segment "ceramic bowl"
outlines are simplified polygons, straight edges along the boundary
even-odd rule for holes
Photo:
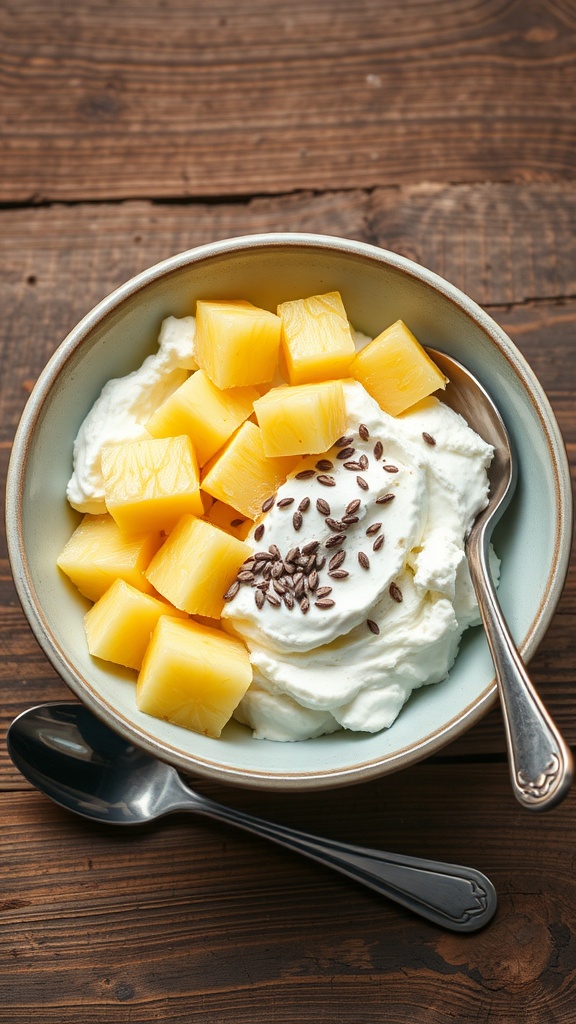
[[[472,370],[495,399],[505,419],[519,459],[519,483],[514,498],[496,531],[495,543],[502,562],[499,596],[513,635],[525,660],[533,655],[551,619],[566,576],[571,538],[571,491],[568,465],[560,432],[541,385],[510,339],[480,307],[448,282],[403,257],[357,241],[306,234],[252,235],[218,242],[181,253],[139,274],[97,305],[64,340],[41,375],[31,395],[17,431],[8,475],[7,524],[10,559],[19,595],[32,628],[47,656],[77,697],[124,737],[183,771],[249,787],[274,789],[325,788],[359,782],[401,769],[439,750],[478,720],[496,700],[494,672],[482,628],[468,630],[448,680],[416,691],[391,728],[375,735],[342,732],[293,744],[255,740],[247,729],[232,720],[218,741],[145,716],[136,709],[134,675],[90,658],[85,641],[83,617],[88,605],[56,568],[56,559],[80,518],[65,502],[66,484],[71,472],[73,442],[80,424],[106,381],[135,369],[155,348],[162,318],[194,313],[197,298],[242,297],[274,311],[279,301],[338,289],[355,329],[374,336],[399,317],[405,319],[421,343],[445,350]]]

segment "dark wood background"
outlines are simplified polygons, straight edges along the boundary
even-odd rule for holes
[[[0,0],[0,487],[4,483],[14,429],[36,376],[70,328],[101,298],[136,272],[168,255],[216,238],[268,230],[309,230],[367,240],[411,257],[452,280],[490,311],[527,357],[548,392],[576,468],[576,2],[564,0],[257,0]],[[34,641],[15,594],[3,533],[0,539],[0,1021],[4,1024],[137,1024],[141,1022],[305,1024],[571,1024],[576,1018],[576,805],[574,795],[549,815],[532,816],[510,796],[499,710],[435,758],[397,775],[350,790],[276,797],[201,783],[203,791],[286,823],[373,846],[473,864],[492,877],[500,897],[498,916],[483,933],[462,937],[448,934],[317,866],[230,830],[182,817],[128,835],[70,818],[27,785],[8,760],[3,739],[9,720],[32,703],[70,696]],[[531,667],[535,682],[571,744],[576,744],[576,572],[573,561],[559,609]]]

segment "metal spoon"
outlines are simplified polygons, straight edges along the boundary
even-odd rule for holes
[[[14,764],[33,785],[65,809],[95,821],[119,825],[138,825],[174,812],[189,811],[229,824],[267,839],[329,867],[365,885],[427,919],[452,931],[471,932],[483,927],[494,916],[498,899],[491,881],[475,869],[359,847],[319,837],[265,821],[217,803],[191,790],[172,767],[145,754],[104,725],[85,706],[75,703],[39,705],[22,713],[10,726],[7,737],[8,750]]]
[[[572,781],[573,766],[571,752],[539,698],[529,678],[503,616],[489,570],[489,548],[492,531],[511,499],[516,482],[517,468],[509,436],[501,416],[492,400],[476,378],[456,360],[434,349],[427,349],[431,356],[450,381],[441,397],[443,402],[462,415],[472,429],[496,448],[489,472],[490,492],[488,505],[477,517],[469,533],[466,546],[470,571],[496,672],[506,732],[511,780],[514,794],[523,806],[532,810],[546,810],[556,805],[566,796]]]

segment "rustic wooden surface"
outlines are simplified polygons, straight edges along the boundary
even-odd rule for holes
[[[0,21],[0,487],[4,485],[13,432],[40,369],[68,331],[93,304],[134,273],[173,253],[219,237],[270,230],[309,230],[367,240],[409,256],[451,279],[490,311],[526,356],[548,392],[576,471],[576,7],[572,0],[403,0],[326,0],[280,4],[273,1],[82,0],[2,0]],[[221,827],[181,817],[128,835],[72,819],[34,791],[12,767],[2,741],[0,758],[0,1023],[68,1024],[232,1022],[358,1024],[572,1024],[576,1015],[576,807],[574,795],[547,816],[531,816],[509,794],[500,712],[496,710],[436,758],[390,778],[335,793],[276,796],[244,792],[202,782],[204,792],[292,825],[371,845],[473,864],[491,876],[500,895],[497,919],[479,935],[456,937],[303,860]],[[15,595],[3,533],[0,539],[0,729],[32,703],[70,696],[33,639]],[[576,744],[576,570],[573,560],[560,606],[531,667],[532,676],[571,744]]]

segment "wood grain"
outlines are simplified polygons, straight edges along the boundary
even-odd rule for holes
[[[254,839],[213,824],[180,817],[130,834],[74,820],[35,793],[0,797],[3,827],[0,833],[0,962],[7,966],[0,979],[0,1021],[10,1024],[33,1019],[40,1024],[176,1021],[181,1023],[267,1020],[272,1024],[381,1022],[468,1024],[482,1020],[539,1024],[546,1020],[567,1020],[574,1004],[576,969],[576,892],[574,854],[565,837],[576,827],[574,803],[566,804],[547,819],[546,847],[541,844],[541,819],[517,809],[509,792],[504,766],[464,766],[457,776],[446,766],[424,766],[403,772],[401,788],[392,778],[335,794],[292,794],[279,798],[205,786],[210,794],[284,823],[363,844],[474,864],[492,878],[500,895],[498,915],[488,930],[468,937],[449,934],[331,872]],[[447,794],[431,803],[428,793]],[[489,808],[483,795],[488,789],[492,798]]]
[[[352,6],[347,0],[296,1],[288,7],[259,0],[181,3],[177,0],[123,0],[123,4],[7,0],[0,10],[0,124],[3,139],[0,201],[24,203],[58,200],[275,194],[304,189],[368,188],[417,182],[556,181],[573,179],[576,130],[574,105],[576,12],[569,0],[443,0],[432,5],[424,0],[360,0]]]

